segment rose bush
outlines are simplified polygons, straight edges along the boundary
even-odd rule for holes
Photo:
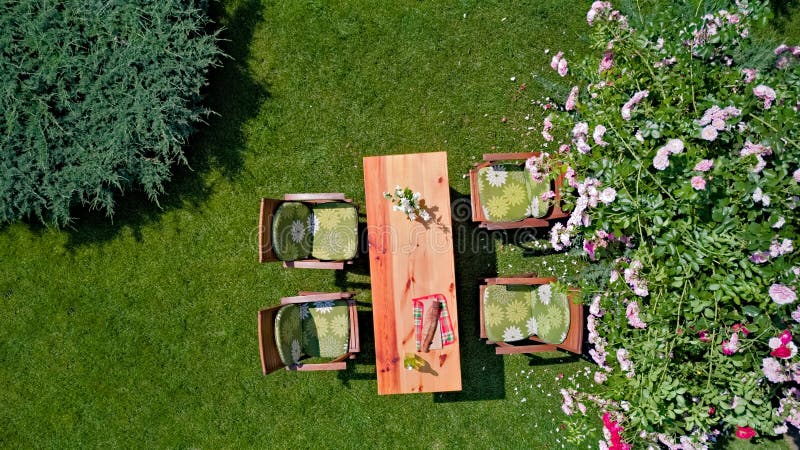
[[[789,424],[800,427],[800,405],[795,387],[800,380],[800,363],[794,337],[800,333],[800,310],[796,301],[800,266],[795,245],[800,194],[800,45],[764,49],[750,34],[768,18],[767,4],[738,1],[727,8],[687,15],[680,4],[664,6],[650,21],[629,19],[607,2],[597,1],[586,16],[598,58],[578,64],[561,58],[553,64],[560,73],[568,69],[581,84],[572,89],[562,108],[551,108],[542,128],[549,159],[565,169],[565,197],[573,208],[570,220],[551,229],[551,243],[555,249],[581,246],[591,260],[608,270],[608,276],[581,286],[591,304],[588,320],[590,355],[598,363],[594,389],[562,391],[569,403],[588,402],[598,407],[606,438],[599,447],[618,449],[662,444],[670,448],[702,448],[719,434],[746,439],[783,434]]]

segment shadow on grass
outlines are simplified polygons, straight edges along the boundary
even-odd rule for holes
[[[205,106],[214,112],[190,139],[185,154],[189,165],[174,168],[172,179],[164,188],[167,193],[158,198],[159,205],[152,202],[143,192],[134,190],[118,197],[115,207],[114,216],[110,218],[98,211],[89,211],[86,207],[76,208],[74,225],[66,230],[70,233],[66,248],[71,249],[84,245],[111,240],[124,229],[130,229],[135,239],[140,240],[142,227],[160,220],[164,212],[187,207],[199,207],[210,195],[213,189],[203,184],[202,175],[213,168],[220,170],[223,175],[230,178],[238,174],[242,167],[245,142],[243,125],[258,114],[262,104],[270,98],[267,88],[250,77],[246,64],[254,31],[261,18],[261,1],[246,0],[228,17],[219,2],[213,2],[209,14],[216,24],[209,27],[209,32],[223,24],[224,28],[220,34],[220,48],[230,57],[222,57],[221,66],[212,69],[208,75],[209,84],[203,93]],[[44,226],[31,224],[31,230],[42,232]]]
[[[572,354],[568,354],[564,352],[558,352],[559,356],[555,357],[551,356],[547,357],[541,354],[525,354],[528,358],[528,365],[531,367],[548,366],[552,366],[555,364],[568,364],[577,362],[585,358],[580,355]],[[553,355],[553,353],[548,353],[548,355]]]
[[[501,399],[505,398],[505,382],[504,363],[502,357],[495,354],[493,346],[487,345],[479,337],[479,306],[478,289],[479,279],[496,276],[497,272],[497,260],[492,236],[478,229],[477,224],[472,222],[469,210],[469,197],[461,194],[451,188],[450,192],[452,208],[453,226],[453,238],[455,249],[455,265],[458,306],[458,324],[460,344],[462,380],[462,392],[440,393],[434,395],[434,403],[441,403]]]
[[[363,366],[375,366],[374,329],[371,311],[358,311],[358,316],[360,343],[360,352],[352,362],[348,364],[347,370],[337,372],[337,376],[344,386],[349,388],[352,381],[376,380],[377,377],[375,371],[365,372],[363,370]],[[357,370],[361,366],[361,371]]]

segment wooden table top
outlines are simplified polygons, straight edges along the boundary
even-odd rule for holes
[[[376,356],[376,366],[379,394],[457,391],[462,390],[451,219],[447,157],[445,152],[364,157],[364,170]],[[412,299],[440,293],[445,296],[456,339],[455,343],[427,353],[417,352],[412,313]],[[383,193],[393,191],[396,185],[420,192],[425,203],[435,220],[427,224],[409,221],[403,212],[392,210],[392,201],[384,198]],[[403,359],[408,353],[420,356],[426,362],[420,370],[405,369]]]

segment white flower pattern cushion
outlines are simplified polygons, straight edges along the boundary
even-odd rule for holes
[[[532,319],[532,312],[530,306],[532,288],[527,286],[488,285],[485,289],[483,298],[484,320],[487,337],[492,342],[511,342],[525,339],[528,335],[529,324]]]
[[[349,307],[346,301],[333,301],[329,302],[320,302],[305,304],[301,306],[308,313],[301,321],[304,353],[312,357],[335,358],[347,352],[349,347],[350,333]]]
[[[278,312],[275,318],[275,334],[276,344],[280,358],[285,365],[290,366],[297,364],[305,354],[303,350],[303,339],[301,331],[300,308],[296,305],[284,305]]]
[[[532,292],[531,301],[531,307],[537,330],[536,335],[541,341],[551,344],[560,344],[564,342],[570,327],[570,314],[569,301],[566,294],[554,290],[548,285],[544,285]]]
[[[536,182],[529,176],[529,187],[531,196],[531,200],[526,212],[526,216],[536,218],[541,218],[547,215],[553,202],[553,199],[542,199],[542,194],[549,192],[551,187],[550,180]]]
[[[272,222],[272,241],[274,250],[278,259],[284,261],[293,261],[307,258],[311,253],[312,246],[311,241],[311,230],[309,226],[309,218],[312,212],[305,204],[297,202],[284,202],[275,211]]]
[[[356,208],[352,204],[341,202],[330,202],[313,206],[310,221],[312,233],[312,256],[318,259],[336,261],[350,260],[356,256],[358,241],[358,217]]]
[[[522,166],[515,164],[502,164],[483,168],[478,171],[478,187],[481,205],[488,220],[494,222],[508,222],[521,220],[526,217],[531,204],[530,175]]]

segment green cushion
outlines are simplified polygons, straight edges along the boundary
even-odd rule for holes
[[[530,187],[531,197],[530,206],[526,212],[528,217],[540,218],[545,217],[547,214],[553,201],[552,199],[544,200],[542,199],[541,195],[549,191],[550,191],[550,179],[540,182],[534,182],[532,178],[528,177]]]
[[[341,202],[332,202],[315,205],[312,209],[312,256],[317,259],[338,261],[352,259],[356,255],[358,239],[358,224],[357,210],[352,204]]]
[[[502,164],[481,168],[478,172],[478,187],[481,205],[488,220],[494,222],[508,222],[522,220],[528,216],[531,203],[530,173],[521,166],[514,164]]]
[[[279,310],[275,318],[275,337],[279,355],[283,363],[288,366],[294,365],[304,356],[300,314],[300,307],[294,304],[290,304],[283,307]]]
[[[510,285],[488,285],[485,289],[483,298],[484,320],[487,337],[490,341],[499,342],[512,342],[527,338],[531,334],[531,326],[535,326],[532,320],[531,295],[534,288],[530,286]]]
[[[275,212],[272,223],[272,231],[273,247],[277,258],[284,261],[292,261],[307,258],[311,252],[311,239],[310,224],[311,210],[304,204],[297,202],[285,202],[280,205]]]
[[[535,333],[540,340],[546,343],[553,344],[561,344],[566,338],[570,325],[570,316],[569,301],[565,293],[559,293],[551,289],[551,285],[541,285],[532,293],[531,304],[533,314]]]
[[[349,350],[350,328],[349,309],[346,301],[328,301],[300,304],[300,316],[301,320],[303,352],[310,356],[315,357],[334,358],[342,355]]]

